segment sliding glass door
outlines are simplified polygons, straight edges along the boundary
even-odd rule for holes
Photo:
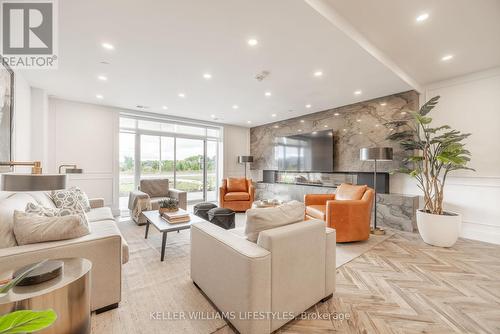
[[[174,187],[174,138],[170,137],[150,135],[140,135],[140,179],[157,178],[168,178],[170,186]]]
[[[175,188],[187,192],[188,202],[199,202],[204,201],[205,196],[204,167],[204,140],[183,138],[176,138],[176,143],[175,147],[176,151],[176,171]]]

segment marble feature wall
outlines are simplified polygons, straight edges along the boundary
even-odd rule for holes
[[[360,147],[390,146],[394,148],[394,162],[379,162],[378,167],[381,172],[398,168],[403,157],[403,153],[397,144],[384,140],[391,130],[382,124],[392,120],[399,120],[409,117],[406,111],[414,111],[418,109],[419,98],[417,91],[409,91],[388,96],[315,113],[295,118],[251,128],[250,133],[250,152],[254,157],[254,161],[251,165],[252,170],[277,169],[277,162],[274,151],[275,138],[285,136],[297,134],[299,129],[304,133],[329,129],[333,131],[335,141],[334,150],[334,171],[373,171],[373,166],[371,162],[363,162],[359,160],[359,151]]]
[[[393,228],[399,230],[410,232],[418,232],[415,213],[419,206],[419,196],[396,194],[377,194],[377,226]],[[271,199],[277,199],[285,201],[296,200],[303,202],[304,195],[312,193],[319,194],[332,193],[336,193],[336,188],[306,185],[260,183],[256,183],[256,191],[255,196],[256,200]]]
[[[417,232],[418,228],[416,222],[416,211],[419,207],[419,196],[392,194],[377,194],[377,226],[388,227],[409,232]]]

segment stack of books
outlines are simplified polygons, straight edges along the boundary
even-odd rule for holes
[[[172,224],[181,223],[185,223],[190,221],[190,217],[188,212],[184,210],[179,208],[177,211],[171,212],[165,212],[162,214],[162,218],[167,221],[167,222]]]

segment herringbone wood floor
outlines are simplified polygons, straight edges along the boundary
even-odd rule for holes
[[[327,307],[332,311],[350,313],[352,321],[333,321],[334,328],[351,332],[382,333],[500,333],[500,246],[467,240],[460,240],[453,248],[447,249],[430,246],[422,242],[417,234],[399,233],[360,257],[340,268],[337,274],[337,292]],[[291,324],[282,332],[293,332],[295,324]]]
[[[277,332],[282,333],[321,333],[338,331],[344,333],[500,333],[500,246],[469,240],[460,239],[454,247],[447,249],[430,246],[422,242],[418,234],[398,233],[361,256],[339,268],[337,272],[337,290],[332,299],[312,308],[307,312],[320,314],[331,313],[344,313],[350,316],[350,320],[295,320]],[[228,333],[233,332],[227,326],[216,333]]]

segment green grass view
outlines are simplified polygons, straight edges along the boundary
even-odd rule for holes
[[[203,155],[194,155],[181,160],[177,160],[177,166],[176,171],[177,179],[176,188],[183,191],[192,192],[202,191],[203,187]],[[141,176],[147,177],[162,176],[169,178],[173,187],[174,160],[145,160],[141,162]],[[126,156],[120,164],[120,196],[127,196],[129,192],[133,190],[134,184],[134,161],[132,157]],[[207,190],[211,191],[215,190],[216,180],[216,162],[215,157],[207,157]]]

